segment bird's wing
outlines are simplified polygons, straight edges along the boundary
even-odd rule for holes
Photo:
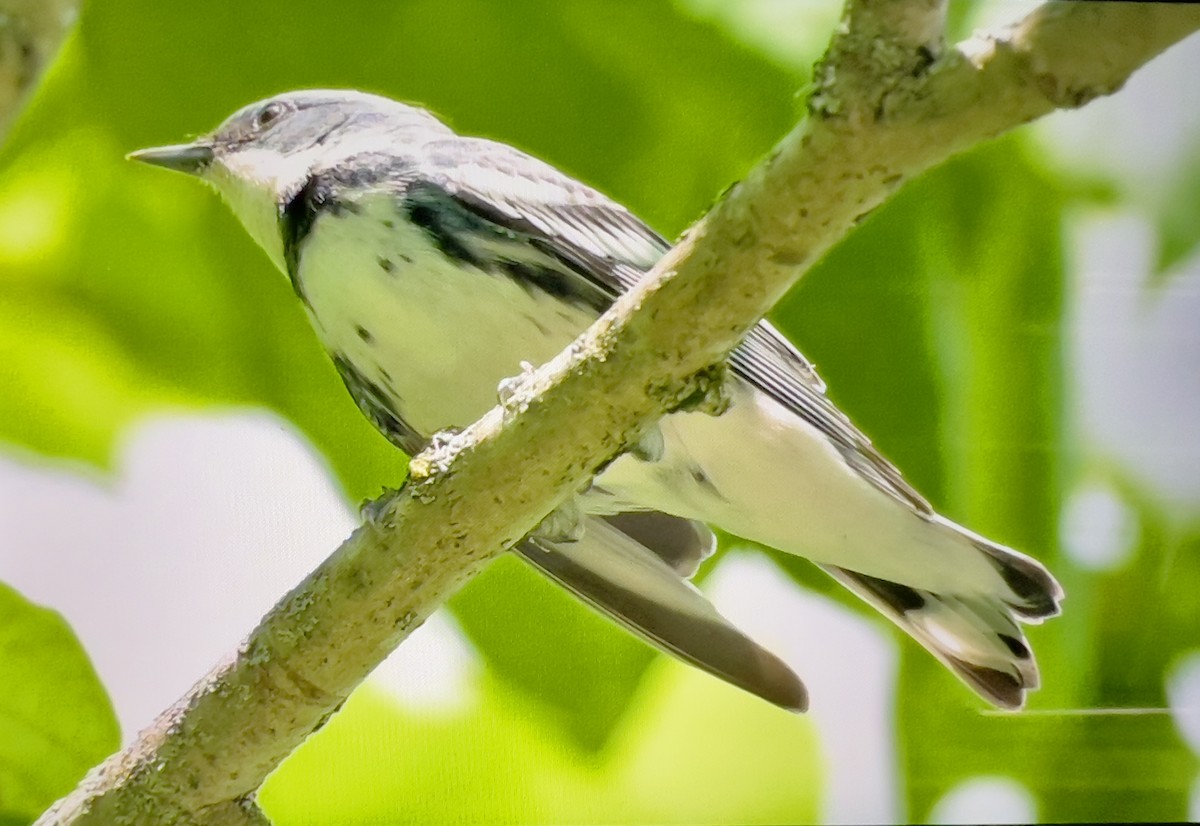
[[[584,517],[584,533],[578,541],[556,542],[531,536],[517,546],[518,554],[532,566],[649,643],[728,682],[784,708],[803,712],[807,707],[807,693],[802,682],[786,664],[738,630],[715,609],[702,593],[657,555],[602,517]]]
[[[669,243],[633,214],[605,196],[540,161],[506,145],[480,139],[454,138],[425,145],[425,160],[417,172],[423,197],[436,196],[496,228],[503,237],[539,251],[600,290],[608,302],[634,285],[670,247]],[[768,394],[827,437],[837,447],[847,463],[874,486],[926,516],[933,515],[931,506],[825,395],[825,386],[810,362],[765,319],[755,326],[729,358],[734,373],[762,392]]]
[[[349,394],[368,421],[394,445],[410,456],[414,456],[425,447],[427,440],[400,416],[384,391],[375,383],[365,376],[344,357],[336,355],[331,359]]]
[[[716,550],[716,538],[712,530],[704,523],[670,515],[656,511],[627,511],[614,514],[599,516],[609,525],[652,552],[680,576],[690,579],[697,571],[702,562],[711,556]]]

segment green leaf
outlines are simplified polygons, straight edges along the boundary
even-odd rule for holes
[[[711,21],[730,33],[734,37],[763,54],[809,77],[811,68],[819,59],[827,46],[830,34],[838,24],[842,15],[843,5],[839,0],[808,0],[804,2],[781,3],[776,0],[743,0],[733,3],[722,0],[677,0],[677,6],[700,19]]]
[[[525,699],[495,680],[483,680],[476,701],[468,709],[427,712],[407,711],[370,684],[356,692],[330,723],[289,758],[264,786],[258,800],[275,824],[460,823],[577,824],[705,823],[730,824],[814,822],[823,782],[814,727],[809,719],[787,714],[680,664],[664,661],[602,751],[584,754],[528,713]]]
[[[0,791],[0,822],[28,823],[58,798],[70,791],[85,773],[119,747],[119,730],[111,704],[85,652],[66,622],[54,611],[34,605],[11,588],[0,583]]]
[[[583,608],[578,600],[514,557],[504,557],[489,567],[472,586],[455,597],[451,604],[460,624],[494,672],[511,682],[564,727],[585,750],[602,746],[627,707],[655,653],[653,649],[590,609]]]
[[[1166,715],[1135,717],[1071,712],[1116,706],[1164,707],[1163,674],[1174,657],[1200,640],[1187,589],[1197,575],[1181,548],[1168,579],[1145,575],[1150,559],[1108,578],[1085,578],[1058,557],[1056,545],[1066,439],[1062,420],[1063,194],[1026,156],[1019,141],[1010,139],[980,148],[916,180],[825,259],[774,315],[818,364],[833,396],[940,509],[974,529],[1045,559],[1064,581],[1069,596],[1065,615],[1030,633],[1043,667],[1043,690],[1033,695],[1031,716],[980,715],[980,704],[915,643],[903,640],[898,722],[912,817],[927,820],[933,805],[956,784],[979,775],[1007,775],[1032,790],[1048,820],[1181,818],[1197,766]],[[829,592],[807,563],[780,559],[799,582]],[[1163,593],[1160,582],[1170,582],[1177,601]]]
[[[1176,167],[1176,173],[1168,190],[1154,206],[1159,242],[1155,273],[1160,278],[1185,261],[1195,252],[1200,241],[1200,144],[1193,149],[1190,159]]]
[[[924,176],[878,212],[824,262],[777,313],[814,356],[836,399],[943,512],[977,531],[1032,553],[1049,564],[1067,588],[1064,615],[1029,633],[1043,670],[1043,688],[1031,696],[1029,716],[980,714],[983,705],[910,639],[902,642],[898,724],[911,817],[925,821],[937,801],[957,784],[981,775],[1009,776],[1031,790],[1039,804],[1039,818],[1058,821],[1184,818],[1197,765],[1164,710],[1164,672],[1179,654],[1200,644],[1193,599],[1200,581],[1192,539],[1168,555],[1162,535],[1146,535],[1136,564],[1106,576],[1085,575],[1057,553],[1058,524],[1071,453],[1064,418],[1062,217],[1068,201],[1013,138],[983,147]],[[811,565],[783,561],[800,581],[812,585]],[[1103,708],[1150,708],[1142,715],[1104,714]],[[1162,524],[1145,504],[1144,525]]]

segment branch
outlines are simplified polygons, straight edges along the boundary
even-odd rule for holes
[[[944,45],[944,31],[947,0],[847,0],[840,26],[825,56],[815,69],[815,79],[826,95],[835,88],[840,90],[839,94],[861,108],[875,108],[869,105],[891,93],[894,84],[910,77],[918,77],[942,52]]]
[[[0,0],[0,136],[5,134],[47,66],[58,51],[76,17],[79,0]]]
[[[973,40],[934,60],[873,62],[844,47],[864,30],[850,25],[834,39],[807,117],[673,249],[636,290],[626,295],[571,347],[523,381],[511,399],[466,430],[413,459],[406,487],[367,508],[364,524],[326,561],[269,613],[236,653],[207,676],[132,745],[91,773],[76,790],[45,815],[39,823],[226,823],[231,801],[246,800],[285,757],[334,713],[358,682],[458,587],[525,534],[664,412],[712,393],[720,373],[713,368],[804,271],[901,183],[960,150],[1061,106],[1072,106],[1118,88],[1132,70],[1200,26],[1200,9],[1162,5],[1050,3],[1004,34]],[[875,35],[914,51],[928,49],[929,14],[915,29],[889,14],[872,16]],[[904,11],[898,0],[887,0],[877,8]],[[883,71],[867,84],[865,71]]]

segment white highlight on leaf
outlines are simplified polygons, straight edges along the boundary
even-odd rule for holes
[[[477,700],[478,675],[481,667],[476,653],[448,610],[438,610],[373,672],[370,679],[374,686],[385,690],[407,707],[427,711],[452,712],[464,710]]]
[[[1200,39],[1191,36],[1172,47],[1133,74],[1118,95],[1098,98],[1080,109],[1055,113],[1038,121],[1031,131],[1051,156],[1055,168],[1068,170],[1082,179],[1115,180],[1121,189],[1137,198],[1154,199],[1177,183],[1179,171],[1193,160],[1195,149],[1194,137],[1200,130],[1200,86],[1179,79],[1200,76]]]
[[[1074,222],[1068,237],[1069,270],[1073,275],[1076,293],[1068,323],[1070,357],[1067,372],[1075,378],[1075,416],[1086,439],[1133,476],[1180,519],[1200,514],[1200,418],[1193,412],[1200,407],[1200,371],[1194,369],[1200,343],[1200,256],[1169,275],[1162,284],[1151,285],[1149,279],[1155,237],[1147,222],[1131,213],[1092,212]]]
[[[725,617],[789,664],[807,685],[811,700],[809,716],[817,726],[827,773],[823,823],[898,823],[903,814],[900,795],[894,714],[898,654],[893,640],[882,624],[872,623],[814,593],[799,588],[761,553],[731,553],[704,584],[705,593]]]
[[[1127,562],[1137,543],[1139,532],[1138,515],[1115,489],[1093,482],[1071,493],[1060,515],[1059,530],[1061,544],[1073,561],[1083,567],[1099,571],[1117,569]]]
[[[1175,723],[1183,738],[1197,755],[1200,755],[1200,649],[1196,649],[1181,658],[1169,671],[1166,682],[1166,693]]]
[[[349,535],[356,523],[323,460],[289,424],[262,412],[149,418],[127,436],[111,480],[71,464],[0,456],[0,578],[32,599],[62,612],[80,637],[113,701],[127,741],[234,647],[276,601]],[[382,685],[407,704],[462,703],[475,658],[452,624],[435,619],[419,630],[398,662],[381,666]]]
[[[1024,785],[1010,778],[994,776],[981,776],[964,781],[945,794],[934,807],[930,818],[931,822],[941,824],[976,823],[1032,823],[1037,821],[1037,810],[1036,801]]]

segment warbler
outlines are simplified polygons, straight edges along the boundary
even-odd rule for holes
[[[239,109],[213,132],[190,143],[133,152],[136,160],[196,175],[216,188],[257,243],[287,277],[352,397],[366,416],[394,445],[412,456],[439,430],[468,425],[496,403],[498,386],[525,362],[542,363],[558,353],[655,264],[671,245],[627,209],[543,162],[502,143],[457,134],[426,110],[355,90],[308,90],[282,94]],[[1063,590],[1040,562],[964,529],[938,514],[828,398],[813,365],[764,320],[729,357],[728,410],[717,416],[695,411],[671,413],[637,446],[609,464],[580,498],[581,530],[569,536],[533,534],[514,549],[525,560],[602,612],[660,648],[782,707],[802,711],[809,703],[804,685],[787,665],[731,625],[688,580],[716,545],[709,525],[811,560],[906,631],[982,697],[1001,708],[1019,709],[1040,675],[1021,627],[1057,614]]]

